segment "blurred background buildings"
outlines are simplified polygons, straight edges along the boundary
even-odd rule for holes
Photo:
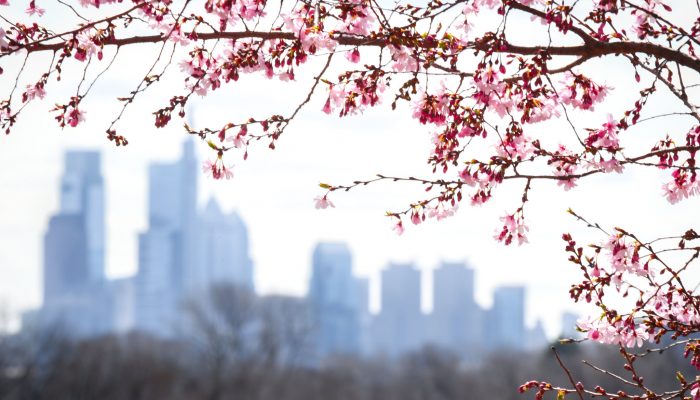
[[[142,332],[164,339],[182,339],[204,322],[203,299],[209,299],[208,307],[225,309],[224,318],[235,319],[252,309],[244,308],[243,303],[261,303],[255,312],[302,318],[310,331],[310,353],[306,359],[316,363],[340,355],[395,359],[430,345],[450,351],[466,363],[477,363],[495,349],[522,351],[542,347],[548,342],[540,323],[530,330],[525,325],[525,288],[520,286],[499,287],[494,291],[492,308],[484,309],[474,300],[475,271],[464,263],[443,263],[433,271],[433,308],[429,314],[421,309],[422,286],[421,271],[411,264],[389,264],[380,275],[381,309],[374,316],[369,309],[369,279],[354,275],[352,252],[345,243],[319,242],[313,252],[309,290],[306,298],[275,296],[255,297],[254,266],[250,256],[247,228],[241,216],[234,212],[225,214],[213,198],[201,209],[197,204],[198,165],[191,142],[185,142],[180,160],[174,162],[152,164],[149,169],[148,228],[139,235],[138,271],[135,276],[109,280],[105,273],[105,204],[99,152],[71,151],[66,153],[61,187],[61,208],[50,220],[44,239],[44,299],[42,308],[23,314],[23,331],[60,328],[75,338],[88,338],[110,333]],[[212,293],[223,286],[234,287],[245,296]],[[195,319],[185,317],[194,309],[201,311]],[[563,318],[571,326],[576,316],[566,314]],[[249,329],[257,331],[265,324],[260,323]]]

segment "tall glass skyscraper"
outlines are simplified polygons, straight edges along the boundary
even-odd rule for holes
[[[196,226],[197,172],[196,159],[192,141],[186,141],[183,147],[182,159],[172,163],[156,163],[149,166],[148,207],[149,229],[139,236],[139,263],[135,289],[136,299],[135,328],[162,336],[174,336],[178,328],[178,310],[185,298],[185,294],[197,280],[195,276]]]
[[[197,268],[201,274],[199,278],[201,289],[208,290],[212,284],[229,283],[254,291],[253,272],[253,263],[249,253],[249,243],[247,229],[244,221],[237,212],[224,213],[216,201],[212,197],[200,215],[199,222]]]
[[[421,310],[421,272],[411,264],[391,264],[381,272],[381,311],[372,321],[372,349],[375,354],[384,354],[390,357],[397,357],[411,351],[416,350],[424,343],[425,333],[425,318]]]
[[[433,273],[433,306],[430,340],[435,343],[458,353],[466,357],[476,356],[475,352],[480,348],[481,340],[482,313],[475,301],[474,294],[474,270],[468,267],[463,263],[442,263]]]
[[[332,354],[357,354],[360,350],[360,324],[364,312],[361,308],[367,304],[366,299],[359,298],[367,293],[362,286],[362,282],[353,276],[352,267],[352,256],[346,244],[342,243],[320,243],[314,248],[312,264],[312,274],[309,289],[309,296],[315,328],[315,337],[317,356],[321,359]]]
[[[59,212],[50,219],[48,228],[44,238],[44,296],[43,305],[39,315],[40,324],[44,327],[55,326],[64,326],[74,334],[87,336],[103,332],[110,328],[110,318],[106,311],[108,299],[104,291],[105,278],[104,243],[104,191],[101,173],[101,161],[99,152],[74,150],[65,154],[64,172],[61,180]]]
[[[200,213],[197,206],[197,180],[199,172],[193,142],[189,140],[184,143],[182,157],[175,162],[152,164],[149,169],[148,210],[149,228],[139,236],[139,266],[135,284],[135,328],[166,337],[179,335],[186,321],[182,313],[187,303],[203,298],[214,284],[231,283],[254,291],[253,276],[253,264],[250,257],[247,228],[240,216],[234,212],[225,214],[213,198]]]
[[[105,278],[104,243],[105,232],[104,201],[104,194],[103,179],[101,173],[101,157],[98,151],[83,151],[73,150],[65,153],[65,167],[61,185],[61,206],[60,215],[78,215],[82,218],[85,231],[86,259],[90,282],[102,282]]]
[[[525,336],[526,336],[524,319],[525,301],[525,288],[521,286],[504,286],[498,288],[494,291],[493,306],[490,312],[488,328],[492,333],[488,336],[491,340],[490,347],[495,348],[501,348],[522,349],[525,345]]]

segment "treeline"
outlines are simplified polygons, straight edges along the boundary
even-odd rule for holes
[[[313,325],[302,305],[274,298],[261,302],[254,297],[230,287],[219,287],[212,291],[207,300],[187,307],[191,329],[186,340],[165,340],[138,333],[81,340],[70,340],[57,329],[0,338],[0,400],[221,400],[225,399],[258,400],[382,400],[519,399],[532,398],[533,394],[519,395],[518,386],[529,379],[546,379],[554,384],[570,386],[569,380],[549,348],[533,353],[516,353],[505,350],[493,355],[478,366],[465,364],[454,355],[436,348],[428,347],[398,360],[334,357],[319,362],[310,352]],[[637,390],[613,377],[584,364],[582,359],[621,377],[629,378],[616,347],[582,343],[557,346],[557,351],[574,378],[588,385],[598,384],[610,391],[624,390],[630,394],[642,394]],[[658,393],[676,388],[676,370],[693,380],[696,373],[677,346],[662,353],[655,352],[636,362],[646,384]]]

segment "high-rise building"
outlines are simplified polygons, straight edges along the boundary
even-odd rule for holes
[[[411,264],[391,264],[381,272],[381,312],[374,317],[372,324],[372,353],[376,355],[383,354],[390,357],[397,357],[407,352],[419,349],[425,342],[425,318],[421,310],[421,272]]]
[[[463,263],[442,263],[433,273],[433,310],[431,316],[430,332],[429,337],[431,342],[462,355],[475,357],[477,352],[480,348],[481,337],[482,313],[475,301],[474,294],[474,271]]]
[[[138,274],[135,280],[135,328],[163,336],[171,336],[177,334],[179,309],[188,294],[201,279],[196,263],[197,241],[197,169],[193,143],[187,140],[183,147],[182,159],[172,163],[156,163],[149,167],[148,213],[149,229],[139,236],[139,259]]]
[[[249,243],[247,229],[245,223],[237,212],[226,214],[222,212],[217,202],[212,197],[200,215],[198,227],[199,253],[197,266],[201,274],[199,278],[201,289],[206,290],[213,284],[224,283],[230,283],[244,287],[254,292],[253,271],[253,265],[249,252]]]
[[[485,326],[486,332],[487,344],[489,348],[500,348],[523,349],[525,345],[525,326],[524,321],[525,299],[525,288],[521,286],[505,286],[497,288],[494,292],[493,306],[488,315],[488,322]]]
[[[174,162],[152,164],[149,169],[149,228],[139,237],[139,271],[135,281],[136,305],[135,320],[136,328],[162,336],[178,335],[187,319],[182,317],[183,309],[187,304],[202,298],[216,284],[235,284],[253,292],[253,266],[249,251],[248,233],[244,221],[236,212],[225,214],[213,198],[201,213],[197,208],[197,183],[198,169],[192,141],[184,143],[182,158]]]
[[[139,267],[138,274],[135,279],[135,309],[134,322],[137,329],[142,330],[161,336],[174,336],[176,329],[178,303],[181,297],[181,283],[176,272],[180,263],[178,256],[179,232],[165,228],[150,228],[148,231],[139,235],[139,254],[138,259]]]
[[[369,305],[370,294],[369,283],[369,279],[365,277],[355,277],[355,290],[356,308],[358,323],[358,337],[359,355],[367,355],[370,350],[371,352],[371,317]]]
[[[79,215],[82,219],[85,232],[86,259],[90,282],[102,282],[105,278],[104,245],[105,228],[104,207],[104,195],[103,180],[101,174],[101,157],[98,151],[83,151],[75,150],[66,152],[65,159],[65,167],[61,185],[61,206],[60,215]]]
[[[78,336],[87,336],[105,332],[111,328],[111,317],[107,310],[108,296],[103,289],[105,278],[104,249],[104,215],[103,182],[100,170],[100,153],[92,151],[68,151],[65,156],[65,167],[61,182],[60,205],[60,212],[51,218],[44,239],[44,299],[42,307],[37,317],[38,323],[41,327],[62,327],[72,334]]]
[[[76,293],[88,288],[89,276],[86,253],[86,234],[82,216],[78,214],[68,215],[58,215],[51,217],[47,231],[44,237],[44,265],[43,296],[44,308],[55,304],[68,293]]]
[[[312,273],[309,291],[309,296],[315,328],[315,333],[318,357],[322,358],[335,353],[357,353],[360,349],[360,306],[367,303],[356,297],[363,294],[358,285],[360,285],[352,273],[352,257],[350,251],[344,243],[319,243],[313,253]]]

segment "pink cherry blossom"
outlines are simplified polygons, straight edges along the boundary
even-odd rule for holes
[[[411,214],[411,222],[415,225],[417,225],[421,223],[422,222],[422,218],[420,213],[418,210],[414,209]]]
[[[619,143],[617,123],[609,113],[607,122],[603,124],[602,129],[590,133],[586,141],[586,145],[593,148],[605,150],[612,152],[619,150]]]
[[[388,47],[391,55],[391,59],[393,60],[392,69],[398,72],[413,72],[418,71],[419,67],[418,61],[411,53],[406,47],[398,47],[392,45]]]
[[[622,273],[629,273],[642,276],[646,276],[650,272],[643,267],[640,262],[639,245],[628,242],[623,234],[617,234],[609,237],[607,241],[602,246],[607,252],[608,258],[610,265],[613,269],[611,272]]]
[[[216,161],[207,160],[203,162],[202,170],[205,174],[209,174],[212,178],[216,180],[225,179],[232,179],[233,175],[232,166],[225,166],[221,157],[217,157]]]
[[[36,6],[35,1],[36,0],[31,0],[28,7],[25,12],[29,15],[34,16],[32,15],[36,15],[40,17],[43,16],[46,10],[43,8]]]
[[[360,60],[360,53],[358,48],[354,48],[352,51],[346,52],[345,56],[347,60],[353,63],[358,63]]]
[[[399,219],[397,223],[394,225],[393,229],[396,233],[397,235],[401,236],[404,232],[404,227],[402,223],[402,220]]]
[[[315,206],[316,209],[325,209],[329,207],[333,208],[336,206],[327,198],[327,194],[323,196],[314,198]]]
[[[67,112],[67,114],[66,123],[72,127],[76,127],[79,123],[85,121],[85,116],[84,118],[85,113],[77,108],[78,107],[71,107]]]
[[[517,240],[518,246],[528,242],[526,235],[526,232],[530,230],[524,223],[524,219],[522,209],[520,209],[513,214],[508,214],[500,218],[504,223],[503,227],[497,231],[494,237],[497,241],[502,242],[506,245],[510,244],[515,240]]]
[[[439,221],[446,218],[450,217],[454,215],[458,208],[457,206],[449,206],[444,203],[440,203],[436,206],[428,209],[427,217],[431,218],[435,218]]]
[[[685,170],[681,169],[675,169],[672,173],[673,180],[670,182],[663,185],[662,188],[664,192],[664,195],[669,202],[673,204],[690,197],[695,196],[700,194],[700,180],[698,180],[697,175],[692,174]]]
[[[43,87],[45,85],[41,84],[37,84],[33,85],[27,85],[26,92],[25,90],[26,101],[32,100],[38,97],[38,98],[42,99],[45,97],[46,93]]]

